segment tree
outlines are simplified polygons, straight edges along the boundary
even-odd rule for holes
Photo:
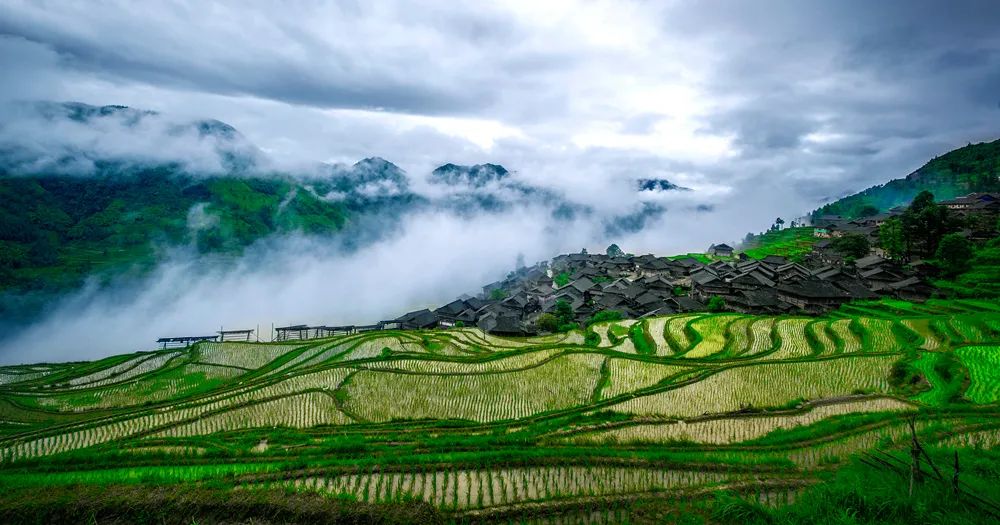
[[[553,313],[557,320],[561,331],[565,325],[573,323],[575,317],[575,313],[570,303],[564,300],[558,300],[554,306]]]
[[[993,237],[997,233],[995,219],[997,218],[985,213],[977,213],[966,216],[966,226],[972,231],[975,236],[986,238]]]
[[[888,257],[897,261],[903,259],[907,253],[902,221],[898,218],[894,217],[887,220],[880,226],[879,233],[879,240],[881,246],[888,256]]]
[[[617,321],[622,319],[622,312],[615,310],[603,310],[593,314],[586,324],[589,326],[596,323],[608,321]]]
[[[869,204],[862,206],[858,213],[858,217],[868,217],[873,216],[878,214],[880,210],[876,206]]]
[[[707,307],[708,311],[713,312],[719,312],[724,311],[726,306],[726,302],[724,298],[720,296],[713,296],[708,299]]]
[[[505,299],[508,295],[506,291],[501,288],[496,288],[490,291],[490,299],[498,301]]]
[[[539,316],[535,322],[536,327],[541,331],[554,332],[558,330],[559,326],[559,321],[557,317],[551,313],[544,313]]]
[[[8,269],[20,268],[29,265],[29,260],[28,249],[17,243],[9,243],[4,241],[0,241],[0,268]]]
[[[943,236],[956,230],[959,225],[959,221],[951,215],[947,208],[936,204],[932,193],[924,190],[915,197],[910,206],[902,215],[903,233],[908,253],[919,253],[924,255],[931,256],[936,253],[938,244]]]
[[[773,229],[778,230],[780,230],[782,225],[786,223],[785,222],[781,217],[778,217],[775,222],[774,225]]]
[[[870,249],[870,243],[865,235],[858,234],[848,234],[835,239],[831,243],[832,248],[843,255],[848,258],[855,259],[863,257],[867,255]]]
[[[935,257],[938,267],[944,276],[951,278],[969,269],[970,263],[974,253],[972,245],[969,240],[957,233],[951,233],[943,236],[935,253]]]
[[[49,232],[42,232],[30,246],[28,252],[28,259],[33,266],[50,266],[58,263],[58,252],[56,234]]]
[[[606,248],[606,254],[610,257],[620,257],[624,256],[624,251],[616,244],[612,244]]]

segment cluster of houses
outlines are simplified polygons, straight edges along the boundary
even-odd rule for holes
[[[542,263],[513,272],[507,279],[485,286],[478,297],[461,297],[437,309],[411,312],[397,319],[403,328],[425,328],[459,326],[477,326],[487,332],[508,335],[525,335],[536,333],[535,322],[543,313],[553,313],[557,303],[563,301],[571,306],[576,321],[583,321],[600,311],[616,310],[629,319],[706,310],[711,297],[722,297],[725,310],[753,314],[822,313],[849,301],[889,296],[912,300],[926,299],[933,291],[915,271],[874,254],[849,264],[827,264],[816,258],[799,263],[774,254],[758,261],[741,256],[704,262],[692,257],[673,259],[650,255],[613,257],[601,254],[576,253],[558,256],[549,263]],[[712,252],[724,258],[718,245],[713,245]]]
[[[992,215],[1000,215],[1000,194],[994,193],[972,193],[967,195],[953,199],[937,202],[960,215],[981,214]]]
[[[730,257],[732,248],[719,250],[720,245],[713,245],[711,252],[721,258],[707,263],[692,257],[668,258],[651,255],[613,257],[601,254],[576,253],[560,255],[552,260],[516,270],[503,280],[486,285],[478,296],[463,296],[434,310],[423,309],[407,313],[397,318],[363,326],[319,326],[297,325],[276,327],[274,339],[279,341],[308,339],[386,329],[420,329],[474,326],[499,335],[521,336],[538,333],[535,323],[541,314],[554,312],[557,302],[564,301],[573,309],[574,321],[582,322],[601,311],[616,310],[629,319],[706,310],[711,297],[723,297],[725,310],[751,314],[822,313],[849,301],[889,296],[910,300],[923,300],[934,291],[913,270],[876,255],[860,258],[852,264],[826,263],[815,252],[802,263],[773,255],[757,260],[741,255]],[[250,340],[250,331],[233,331],[197,340]],[[157,341],[167,347],[179,343],[185,346],[194,342],[190,337]]]
[[[845,218],[839,215],[823,215],[813,218],[812,223],[815,228],[814,235],[824,239],[832,239],[851,234],[857,234],[866,237],[871,245],[876,247],[873,252],[885,256],[879,246],[879,229],[888,219],[902,215],[906,211],[906,206],[898,206],[884,213],[852,219]],[[992,193],[972,193],[963,196],[936,203],[947,208],[956,215],[964,218],[973,215],[982,215],[995,218],[1000,215],[1000,194]],[[821,250],[830,243],[821,241],[814,247]],[[975,232],[963,229],[962,234],[971,237],[975,237]]]

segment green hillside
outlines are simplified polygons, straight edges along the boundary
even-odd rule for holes
[[[348,213],[341,204],[323,201],[295,181],[278,178],[197,178],[162,167],[132,171],[124,174],[110,173],[89,177],[65,176],[0,176],[0,291],[58,291],[77,286],[89,275],[106,276],[138,270],[155,263],[156,251],[165,247],[191,245],[203,253],[234,253],[268,235],[280,232],[328,233],[343,227]]]
[[[944,200],[974,192],[1000,192],[1000,140],[987,143],[971,144],[947,153],[930,161],[913,173],[902,179],[895,179],[887,183],[873,187],[823,206],[813,212],[814,217],[822,215],[839,215],[850,218],[860,217],[874,209],[886,211],[894,207],[910,203],[919,192],[925,190],[931,191],[937,199]]]
[[[806,255],[812,252],[814,244],[819,240],[814,235],[814,227],[791,227],[786,229],[776,230],[771,230],[746,238],[741,248],[750,258],[762,259],[770,255],[786,257],[793,261],[799,261]]]
[[[961,524],[996,511],[1000,496],[996,483],[1000,376],[995,371],[1000,341],[1000,307],[991,302],[967,300],[916,304],[899,301],[853,304],[822,318],[694,314],[592,324],[593,338],[579,331],[529,339],[507,339],[466,328],[432,331],[384,331],[285,343],[201,343],[193,347],[117,356],[86,363],[0,367],[0,520],[53,514],[71,506],[128,520],[188,523],[228,503],[234,522],[246,512],[270,514],[276,522],[313,522],[306,510],[326,500],[334,513],[389,513],[395,522],[663,523],[679,513],[715,523],[840,523],[832,517],[846,511],[863,523],[885,522],[887,513],[903,513],[892,523],[935,522],[942,513]],[[928,466],[914,506],[905,495],[911,416],[922,444],[948,476],[953,450],[965,461],[958,500],[946,478],[939,483]],[[197,501],[179,495],[180,488],[200,490]],[[302,505],[297,511],[278,501],[290,499]],[[110,501],[87,495],[115,494]],[[859,475],[865,484],[847,483]]]

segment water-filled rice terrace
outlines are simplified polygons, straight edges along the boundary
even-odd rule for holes
[[[1000,438],[1000,304],[974,300],[915,303],[892,301],[853,304],[820,318],[693,314],[597,324],[586,329],[599,335],[586,345],[584,331],[525,339],[501,338],[468,327],[433,331],[385,331],[285,343],[201,343],[189,348],[122,355],[92,362],[0,367],[0,482],[13,484],[222,483],[239,490],[274,489],[320,493],[361,502],[424,501],[456,521],[614,522],[627,517],[630,502],[644,498],[689,500],[727,489],[773,506],[792,500],[821,476],[864,451],[903,451],[911,436],[907,421],[913,416],[922,441],[930,445],[993,448]]]

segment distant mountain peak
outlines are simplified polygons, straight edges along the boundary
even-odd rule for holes
[[[501,165],[489,163],[473,165],[472,166],[447,163],[435,169],[431,175],[431,182],[436,183],[454,185],[460,184],[479,188],[493,182],[498,182],[508,177],[510,172]]]
[[[649,191],[690,191],[690,189],[675,184],[666,179],[658,178],[648,179],[644,178],[637,181],[638,192]]]
[[[371,156],[358,161],[353,165],[356,168],[368,168],[387,169],[385,168],[394,169],[400,169],[395,164],[383,158],[376,156]]]
[[[28,174],[50,172],[84,175],[107,171],[101,167],[112,165],[128,168],[169,167],[202,174],[221,175],[248,174],[268,163],[265,155],[233,127],[216,119],[191,120],[184,118],[173,118],[155,111],[134,108],[123,105],[97,106],[79,102],[33,101],[12,104],[13,111],[0,132],[0,167],[15,173]],[[67,125],[73,128],[72,134],[49,131],[51,125]],[[122,135],[135,135],[136,141],[122,141]]]
[[[395,164],[380,157],[368,157],[357,162],[350,167],[347,171],[347,175],[356,182],[367,182],[384,180],[388,180],[400,183],[406,186],[407,180],[404,171]]]
[[[236,128],[224,122],[213,119],[207,119],[194,122],[200,137],[210,136],[219,137],[231,140],[243,137]]]

